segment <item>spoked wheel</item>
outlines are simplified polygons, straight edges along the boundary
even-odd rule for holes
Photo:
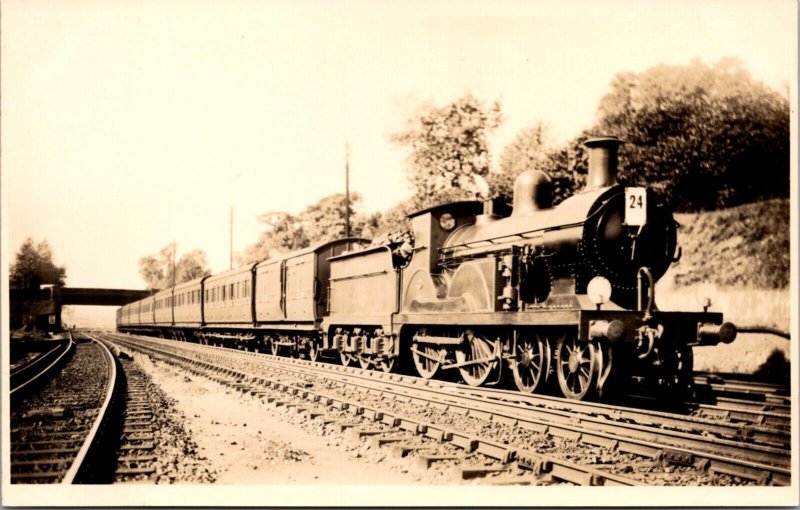
[[[539,387],[545,375],[546,357],[546,350],[544,342],[537,336],[532,338],[529,336],[520,335],[517,341],[515,352],[514,351],[515,358],[511,360],[511,365],[512,371],[517,388],[522,392],[527,393],[532,393]]]
[[[498,359],[494,354],[494,350],[492,344],[487,340],[476,335],[471,332],[467,332],[468,344],[455,352],[457,364],[475,361],[476,363],[461,367],[459,367],[459,372],[466,383],[471,386],[479,386],[485,383],[490,376],[498,366]]]
[[[396,364],[396,357],[391,357],[389,358],[383,358],[377,363],[376,367],[384,372],[389,373],[394,371]]]
[[[556,350],[556,366],[559,385],[563,393],[566,397],[578,400],[582,400],[593,392],[596,384],[595,352],[587,342],[580,342],[574,335],[565,335],[559,339]]]
[[[350,353],[345,352],[343,351],[339,351],[340,356],[341,364],[346,367],[352,365],[350,364],[354,364],[355,360],[354,356]]]
[[[433,345],[420,344],[415,342],[413,345],[412,357],[418,373],[423,379],[430,379],[436,374],[441,364],[440,359],[440,349]]]

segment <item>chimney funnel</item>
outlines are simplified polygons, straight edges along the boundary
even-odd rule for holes
[[[620,139],[615,137],[597,137],[586,140],[583,145],[589,149],[589,166],[585,191],[611,186],[617,183],[618,146],[625,142]]]

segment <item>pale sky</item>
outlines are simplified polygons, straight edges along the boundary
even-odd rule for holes
[[[796,4],[793,0],[705,1],[432,2],[402,3],[383,1],[280,2],[23,0],[2,3],[2,157],[3,246],[10,261],[26,237],[49,240],[58,264],[67,265],[68,286],[144,288],[136,261],[176,240],[179,254],[197,248],[205,250],[214,273],[228,268],[229,206],[234,208],[234,252],[256,241],[260,227],[255,217],[267,211],[297,212],[325,196],[344,190],[344,143],[350,143],[351,190],[361,193],[367,211],[388,209],[410,194],[403,171],[405,152],[387,140],[423,102],[441,106],[470,92],[488,103],[499,99],[506,120],[490,140],[495,159],[520,130],[541,120],[550,124],[558,141],[567,140],[592,123],[598,103],[615,73],[640,72],[659,63],[686,65],[696,57],[711,65],[726,55],[739,58],[756,79],[782,91],[796,74]]]

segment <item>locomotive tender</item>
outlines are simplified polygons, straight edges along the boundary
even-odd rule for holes
[[[340,239],[170,288],[121,308],[116,316],[119,331],[149,333],[177,339],[269,350],[274,354],[304,355],[315,361],[322,354],[337,356],[342,364],[393,371],[402,360],[411,360],[420,376],[427,378],[456,371],[468,385],[497,384],[509,370],[519,391],[537,392],[548,379],[556,379],[564,396],[576,399],[611,393],[615,384],[635,381],[680,395],[692,388],[692,347],[734,341],[737,329],[716,312],[661,312],[655,305],[655,283],[677,258],[677,223],[656,196],[646,188],[621,186],[616,181],[618,138],[605,137],[588,140],[589,166],[586,189],[552,207],[550,176],[540,171],[525,171],[515,181],[512,213],[507,218],[495,213],[494,202],[461,201],[432,207],[409,215],[413,232],[401,242],[372,246],[363,238]]]

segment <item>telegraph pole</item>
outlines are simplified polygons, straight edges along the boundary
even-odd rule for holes
[[[238,172],[230,181],[229,186],[229,197],[230,201],[229,214],[229,269],[233,269],[233,217],[234,213],[233,209],[234,185],[235,183],[242,174],[242,172]]]
[[[345,218],[346,222],[345,227],[345,237],[348,238],[350,237],[350,206],[349,183],[349,145],[347,142],[345,147],[346,153],[345,176],[346,180],[345,201]]]

